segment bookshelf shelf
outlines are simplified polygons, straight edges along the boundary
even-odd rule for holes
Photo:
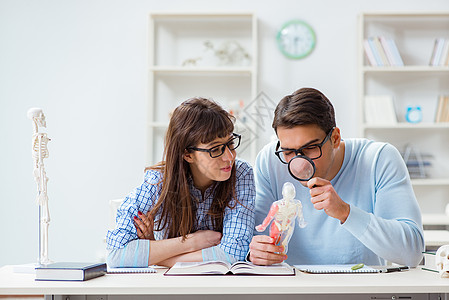
[[[449,216],[442,214],[449,202],[449,157],[446,152],[449,147],[449,122],[435,122],[438,108],[438,103],[440,96],[449,95],[449,66],[431,66],[432,54],[436,38],[442,38],[449,39],[449,12],[372,12],[361,14],[359,20],[358,62],[359,93],[359,127],[361,136],[375,140],[389,142],[401,151],[411,147],[430,158],[424,178],[412,179],[412,184],[423,215],[423,225],[449,225]],[[372,66],[372,56],[370,61],[365,51],[366,41],[379,43],[376,38],[381,41],[387,39],[394,40],[400,55],[403,61],[403,65],[393,66]],[[380,99],[385,96],[391,97],[397,121],[386,124],[372,122],[372,114],[365,111],[368,104],[373,105],[367,99]],[[414,124],[407,122],[405,117],[407,110],[411,106],[421,106],[423,117],[421,122]],[[365,121],[368,116],[371,120],[369,124]]]
[[[433,122],[426,123],[426,122],[414,124],[404,122],[400,122],[395,125],[363,125],[364,130],[387,129],[396,130],[396,129],[400,130],[403,129],[407,130],[414,129],[421,129],[425,130],[427,129],[431,130],[436,129],[449,129],[449,124],[448,122],[442,123],[431,123]]]
[[[220,75],[224,76],[231,75],[252,76],[251,75],[253,71],[250,67],[189,67],[167,66],[154,66],[150,68],[150,71],[161,74],[184,75],[189,74],[193,75],[198,74],[203,74],[207,73]]]
[[[449,185],[449,178],[426,178],[424,179],[412,179],[412,184],[415,186],[440,186]]]
[[[375,73],[404,73],[417,72],[417,73],[421,72],[426,73],[424,72],[439,73],[439,72],[443,73],[449,72],[449,66],[435,66],[417,65],[411,66],[413,65],[408,65],[404,66],[363,66],[362,71],[366,73],[372,72]]]
[[[444,214],[423,214],[422,217],[423,224],[430,225],[449,225],[449,216]]]
[[[148,59],[149,89],[147,128],[147,153],[146,164],[151,165],[159,162],[162,158],[164,134],[167,128],[170,112],[183,101],[193,97],[211,98],[228,110],[235,109],[241,103],[248,104],[256,98],[257,88],[258,57],[257,32],[257,18],[255,14],[248,12],[193,12],[189,13],[181,12],[152,12],[149,16],[149,51]],[[256,143],[249,144],[257,133],[257,128],[250,123],[237,120],[235,125],[237,131],[242,134],[243,147],[238,152],[239,156],[252,163],[257,153]]]

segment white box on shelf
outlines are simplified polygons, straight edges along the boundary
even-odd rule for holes
[[[365,95],[365,111],[366,123],[372,125],[397,125],[397,119],[394,105],[393,101],[393,97],[389,95]]]

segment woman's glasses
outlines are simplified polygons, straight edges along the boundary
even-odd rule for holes
[[[208,152],[211,157],[211,158],[215,158],[219,157],[224,154],[226,147],[228,147],[230,151],[234,150],[239,147],[241,139],[241,135],[240,134],[232,133],[233,137],[226,143],[218,145],[208,149],[192,147],[188,147],[187,150],[191,150],[204,152]]]

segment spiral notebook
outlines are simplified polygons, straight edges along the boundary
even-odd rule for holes
[[[107,267],[107,273],[119,274],[128,273],[156,273],[157,271],[152,267],[127,267],[113,268]]]
[[[364,266],[360,269],[352,270],[351,267],[355,265],[352,264],[346,264],[342,265],[294,265],[297,269],[303,272],[315,274],[330,274],[353,273],[379,273],[380,270],[368,266]]]

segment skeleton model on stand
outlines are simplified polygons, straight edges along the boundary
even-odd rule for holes
[[[284,254],[286,254],[288,250],[288,244],[294,230],[295,224],[295,218],[297,218],[299,227],[302,228],[306,226],[306,222],[304,221],[301,201],[294,199],[296,193],[294,185],[290,182],[286,182],[283,187],[282,191],[283,199],[273,202],[273,203],[268,214],[261,225],[256,226],[256,230],[260,232],[264,231],[271,221],[273,221],[271,226],[269,236],[274,239],[274,244],[284,246]]]
[[[39,132],[39,127],[46,127],[46,122],[45,117],[41,109],[37,108],[30,108],[27,113],[28,118],[33,121],[33,127],[34,131],[32,141],[32,152],[34,167],[33,173],[37,184],[38,192],[36,201],[39,207],[39,264],[47,264],[51,262],[48,257],[48,229],[50,221],[50,217],[48,204],[47,183],[48,179],[46,175],[44,164],[44,159],[50,156],[47,147],[47,143],[51,140],[47,137],[47,133]]]

